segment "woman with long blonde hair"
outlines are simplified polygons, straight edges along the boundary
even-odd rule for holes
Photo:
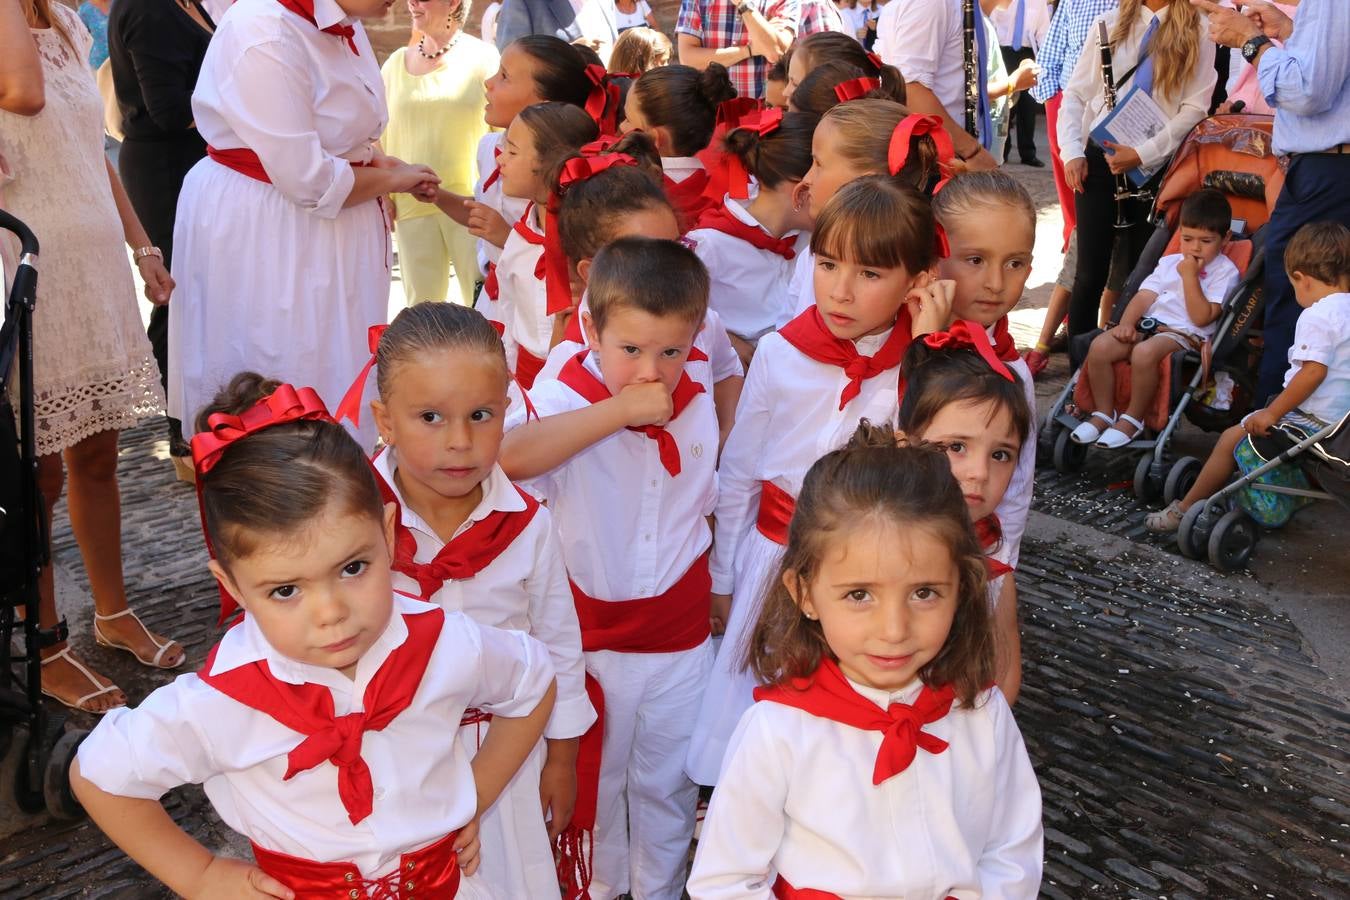
[[[70,522],[84,561],[95,604],[93,633],[96,643],[129,652],[146,666],[171,670],[186,661],[182,646],[149,630],[129,609],[123,577],[119,487],[116,474],[119,431],[163,408],[156,363],[140,323],[127,247],[131,247],[151,302],[167,303],[173,286],[158,249],[152,246],[103,150],[103,103],[87,61],[92,38],[73,10],[49,0],[20,0],[28,33],[13,34],[19,23],[7,24],[0,47],[26,39],[35,46],[41,67],[41,94],[36,103],[0,92],[0,155],[13,167],[14,181],[6,190],[6,208],[41,236],[43,264],[34,317],[35,429],[39,479],[48,520],[68,474],[67,504]],[[40,577],[39,625],[44,631],[42,692],[67,706],[98,715],[127,701],[122,691],[72,653],[55,606],[51,566]]]
[[[1206,23],[1188,0],[1121,0],[1118,10],[1105,13],[1116,93],[1121,100],[1135,87],[1148,92],[1167,120],[1167,126],[1134,147],[1109,142],[1103,147],[1090,140],[1091,127],[1105,114],[1106,98],[1097,28],[1092,29],[1064,94],[1057,128],[1068,186],[1076,193],[1079,253],[1069,311],[1069,334],[1086,333],[1099,325],[1099,305],[1115,240],[1126,240],[1130,266],[1137,260],[1149,235],[1148,202],[1137,198],[1124,201],[1128,229],[1116,230],[1116,176],[1141,168],[1151,171],[1163,166],[1190,130],[1207,114],[1216,75],[1214,68],[1215,45],[1205,36]]]

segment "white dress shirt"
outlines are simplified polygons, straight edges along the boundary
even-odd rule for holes
[[[1179,253],[1164,256],[1138,289],[1154,292],[1157,296],[1145,313],[1173,329],[1204,340],[1213,335],[1218,327],[1218,319],[1204,326],[1194,324],[1186,305],[1183,281],[1177,269],[1184,256]],[[1237,266],[1226,256],[1221,254],[1200,271],[1201,290],[1208,303],[1221,306],[1240,278]]]
[[[878,22],[875,50],[885,63],[896,66],[908,82],[918,82],[930,90],[955,122],[963,123],[965,104],[964,43],[961,0],[891,0],[882,10]]]
[[[1011,47],[1015,33],[1017,11],[1019,6],[1025,6],[1023,25],[1023,47],[1036,52],[1044,40],[1050,24],[1050,12],[1047,0],[1012,0],[1007,6],[993,10],[988,17],[995,27],[999,45]]]
[[[1289,351],[1290,366],[1284,382],[1285,387],[1296,376],[1306,361],[1321,363],[1327,367],[1327,375],[1319,387],[1299,406],[1299,410],[1329,423],[1335,423],[1350,410],[1350,294],[1338,293],[1326,297],[1301,312],[1296,327],[1293,343]]]
[[[705,820],[688,886],[691,900],[768,900],[778,874],[795,887],[833,892],[846,900],[976,898],[1033,900],[1041,882],[1043,847],[1040,790],[1017,726],[1001,693],[995,688],[979,697],[973,710],[954,704],[950,714],[922,730],[950,744],[936,755],[920,748],[909,768],[874,787],[871,776],[883,733],[858,729],[778,703],[759,701],[742,717]],[[854,690],[884,710],[893,702],[913,702],[922,687],[917,681],[894,695],[853,683]]]
[[[1152,138],[1135,147],[1145,168],[1152,168],[1165,160],[1179,145],[1189,131],[1207,115],[1213,89],[1217,76],[1214,68],[1215,44],[1208,38],[1207,19],[1200,17],[1198,51],[1189,77],[1176,96],[1163,96],[1155,84],[1153,99],[1168,120],[1167,126]],[[1064,163],[1084,157],[1092,128],[1106,113],[1097,31],[1094,24],[1063,94],[1062,106],[1058,119],[1058,137]],[[1135,66],[1143,37],[1153,17],[1164,19],[1168,14],[1166,6],[1156,14],[1141,4],[1128,36],[1112,49],[1112,67],[1121,99],[1135,85],[1134,76],[1122,84],[1119,80]],[[1114,10],[1103,14],[1109,34],[1114,34],[1120,11]]]
[[[545,252],[542,244],[532,244],[512,226],[497,262],[497,275],[500,294],[493,310],[504,324],[503,342],[507,353],[508,364],[512,372],[517,371],[520,348],[542,360],[548,356],[553,330],[553,317],[547,314],[547,298],[546,279],[536,276],[536,269]],[[538,207],[530,205],[521,220],[530,231],[542,237],[543,227]]]
[[[449,612],[411,705],[383,729],[364,732],[361,750],[374,786],[373,812],[352,826],[337,790],[337,767],[329,760],[285,780],[289,754],[305,738],[265,713],[243,706],[189,672],[153,692],[139,707],[111,710],[78,750],[81,773],[104,791],[120,796],[156,800],[172,788],[200,782],[217,813],[233,829],[265,849],[320,862],[353,862],[367,879],[384,875],[398,864],[399,855],[420,848],[467,824],[476,814],[477,794],[469,757],[454,735],[454,724],[471,705],[500,716],[525,716],[533,710],[554,680],[546,649],[524,633],[481,627],[463,614]],[[434,606],[395,594],[390,624],[358,663],[353,680],[334,669],[313,666],[284,657],[271,647],[249,616],[222,637],[211,672],[215,675],[261,659],[277,680],[293,684],[313,683],[331,690],[335,717],[361,711],[366,687],[384,662],[409,637],[403,615],[433,611]]]
[[[451,611],[463,612],[481,625],[524,631],[547,647],[557,677],[558,691],[544,738],[563,739],[581,736],[597,718],[584,688],[584,667],[579,626],[558,543],[554,535],[549,511],[541,506],[521,534],[490,563],[469,579],[447,581],[426,600]],[[430,525],[409,506],[396,485],[397,456],[394,448],[387,448],[373,458],[373,466],[399,501],[402,525],[408,528],[416,542],[415,562],[430,563],[445,545]],[[523,512],[526,501],[500,467],[495,466],[483,484],[483,498],[451,537],[455,539],[494,512]],[[396,570],[393,574],[395,588],[414,595],[422,593],[416,580]]]
[[[712,538],[707,519],[717,502],[717,454],[719,431],[711,394],[706,391],[696,396],[665,428],[679,447],[681,474],[671,477],[660,460],[657,441],[625,428],[596,443],[548,473],[523,484],[548,502],[562,546],[569,577],[588,595],[599,600],[623,601],[659,595],[672,587],[709,548]],[[541,418],[584,408],[590,403],[561,381],[537,381],[529,394]],[[588,354],[583,365],[597,378],[602,378],[593,353]],[[507,426],[524,421],[518,413]]]
[[[687,238],[695,243],[695,251],[708,269],[711,281],[709,304],[718,314],[730,332],[750,341],[755,341],[765,333],[785,325],[794,315],[789,288],[794,272],[796,256],[791,261],[770,250],[760,249],[741,239],[710,228],[696,228],[687,233]],[[723,205],[733,217],[773,237],[749,212],[745,204],[726,196]],[[795,250],[798,255],[809,250],[810,233],[793,231],[783,236],[795,239]]]

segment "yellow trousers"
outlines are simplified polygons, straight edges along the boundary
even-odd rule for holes
[[[434,214],[398,220],[395,231],[398,246],[400,271],[405,296],[409,304],[430,301],[445,301],[450,288],[450,270],[453,265],[459,296],[451,298],[463,305],[472,305],[474,285],[478,277],[476,239],[463,227],[438,210]]]

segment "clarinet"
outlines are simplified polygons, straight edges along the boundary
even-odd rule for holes
[[[976,47],[975,0],[963,0],[964,36],[965,113],[965,130],[974,137],[979,138],[979,89],[978,56]]]
[[[1113,110],[1118,103],[1117,90],[1114,80],[1112,56],[1107,28],[1104,21],[1099,20],[1097,24],[1099,41],[1100,58],[1106,110]],[[1135,195],[1126,175],[1116,175],[1116,212],[1115,229],[1124,230],[1130,227],[1125,202]]]

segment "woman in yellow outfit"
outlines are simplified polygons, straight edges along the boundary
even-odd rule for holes
[[[486,101],[483,83],[497,71],[499,58],[496,48],[462,31],[469,0],[407,0],[417,43],[394,51],[382,68],[390,119],[382,140],[383,151],[396,157],[422,160],[436,171],[447,190],[472,197],[476,173],[476,145],[488,130],[483,118]],[[478,272],[475,238],[432,204],[420,202],[410,195],[394,195],[397,240],[404,291],[409,303],[447,300],[450,266],[454,267],[459,289],[458,301],[470,305]]]

